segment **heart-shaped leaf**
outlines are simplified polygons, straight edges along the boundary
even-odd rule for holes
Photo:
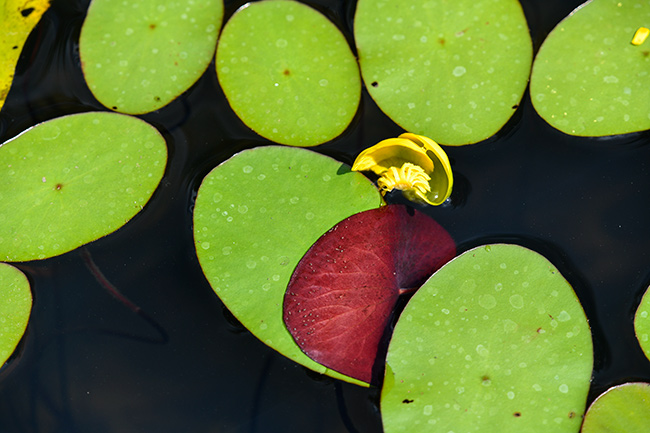
[[[517,0],[388,0],[359,0],[355,16],[354,31],[363,79],[370,94],[382,111],[406,130],[429,137],[441,144],[460,145],[478,142],[495,134],[514,113],[527,86],[532,58],[532,45],[525,17]]]
[[[318,372],[349,380],[313,361],[300,350],[285,327],[282,316],[282,302],[292,271],[313,243],[332,226],[350,215],[379,206],[383,201],[378,191],[368,179],[359,173],[351,172],[349,167],[330,158],[305,149],[275,146],[267,146],[244,151],[234,156],[211,171],[204,179],[199,190],[194,211],[194,236],[197,254],[202,270],[215,292],[238,320],[263,342],[289,358]]]
[[[650,289],[644,295],[636,312],[634,322],[635,334],[640,345],[647,358],[650,360]]]
[[[3,184],[0,194],[0,258],[6,261],[23,261],[50,257],[65,253],[119,229],[143,208],[160,182],[166,166],[167,151],[165,140],[155,128],[140,119],[115,113],[103,112],[91,112],[61,117],[39,124],[0,146],[0,178]]]
[[[0,6],[0,21],[2,30],[0,34],[0,110],[3,106],[12,83],[15,69],[19,57],[25,42],[33,29],[39,21],[43,14],[49,7],[49,0],[3,0]]]
[[[225,25],[217,48],[216,65],[219,81],[232,108],[245,124],[262,136],[279,143],[298,146],[313,146],[330,140],[341,134],[353,119],[360,101],[361,83],[357,61],[340,30],[322,14],[300,2],[277,0],[250,3],[236,12]]]
[[[530,86],[531,99],[536,110],[550,125],[568,134],[583,136],[600,136],[626,133],[650,129],[650,40],[638,46],[631,43],[637,29],[650,24],[650,7],[647,1],[637,0],[595,0],[587,2],[557,25],[544,42],[534,62]]]
[[[371,382],[379,347],[400,293],[416,288],[431,274],[455,255],[455,243],[448,233],[430,217],[403,205],[390,205],[356,214],[340,222],[318,240],[303,257],[292,275],[284,300],[284,320],[289,331],[302,350],[314,360],[332,369],[365,382]]]
[[[586,413],[581,433],[644,433],[650,429],[650,383],[627,383],[609,389],[598,397],[591,405]]]
[[[109,0],[92,0],[80,36],[79,48],[84,77],[95,97],[105,106],[122,113],[139,114],[156,110],[166,105],[193,85],[207,68],[212,59],[223,16],[223,0],[186,1],[132,0],[121,2]]]
[[[589,388],[593,362],[591,333],[581,305],[571,287],[554,266],[542,256],[521,246],[498,244],[474,248],[453,259],[432,276],[411,299],[400,316],[389,345],[381,402],[384,431],[513,433],[546,431],[574,433],[579,430]]]
[[[29,281],[21,271],[14,267],[4,263],[0,263],[0,367],[10,357],[24,333],[29,319],[32,303],[32,298]]]

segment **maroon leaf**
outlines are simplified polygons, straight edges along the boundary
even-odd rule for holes
[[[383,336],[399,296],[403,292],[418,288],[431,274],[456,255],[455,243],[448,233],[430,217],[404,205],[390,205],[353,215],[339,223],[319,239],[304,256],[294,271],[284,298],[284,321],[295,341],[308,356],[327,367],[349,376],[369,383],[373,377],[373,369]]]

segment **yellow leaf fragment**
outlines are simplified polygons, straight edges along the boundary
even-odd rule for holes
[[[642,44],[647,38],[650,34],[650,29],[644,27],[640,27],[635,33],[631,42],[631,44],[635,45],[637,46]]]
[[[352,166],[352,171],[371,171],[380,176],[377,182],[382,194],[397,189],[403,191],[405,197],[412,201],[424,203],[431,205],[440,205],[450,196],[453,184],[453,176],[447,155],[439,145],[429,138],[411,133],[405,133],[396,138],[386,139],[360,153]]]
[[[43,14],[48,8],[50,4],[48,0],[0,0],[0,110],[3,106],[12,83],[16,66],[20,53],[27,38],[40,19]]]

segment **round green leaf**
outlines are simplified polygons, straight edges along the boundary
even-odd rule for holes
[[[492,136],[507,122],[517,107],[527,85],[532,57],[532,46],[525,17],[518,0],[419,0],[406,2],[399,0],[359,0],[356,12],[354,29],[363,79],[371,95],[383,112],[406,130],[427,136],[442,144],[459,145],[474,143]]]
[[[530,86],[531,99],[536,110],[542,118],[554,127],[568,134],[582,136],[600,136],[626,133],[650,129],[650,40],[638,46],[630,44],[637,29],[642,26],[648,27],[650,22],[650,6],[646,0],[594,0],[583,5],[562,21],[548,36],[535,59]]]
[[[650,289],[644,295],[636,312],[634,322],[635,334],[640,345],[647,358],[650,360]]]
[[[650,424],[650,383],[627,383],[622,385],[613,387],[602,394],[593,402],[585,416],[582,433],[644,433],[648,431]]]
[[[107,0],[92,0],[81,33],[79,47],[83,73],[90,89],[98,100],[107,107],[123,113],[140,114],[156,110],[166,105],[194,84],[205,70],[212,59],[223,17],[223,2],[219,0],[185,1],[130,0],[125,2]]]
[[[204,273],[216,293],[238,320],[263,342],[293,360],[316,371],[338,377],[342,376],[316,363],[303,354],[284,325],[282,310],[284,294],[293,271],[302,257],[316,240],[338,222],[355,213],[378,207],[383,202],[376,188],[361,174],[349,171],[349,167],[328,157],[304,149],[270,146],[243,151],[217,167],[205,177],[199,190],[194,211],[194,235],[197,255]]]
[[[0,367],[10,357],[24,333],[29,319],[32,303],[32,298],[29,282],[23,273],[14,267],[4,263],[0,263]]]
[[[593,363],[590,329],[580,304],[571,287],[554,266],[541,255],[517,245],[495,244],[469,250],[442,267],[412,297],[397,322],[388,350],[385,378],[381,398],[382,418],[386,431],[513,433],[540,431],[578,432],[584,411]]]
[[[6,261],[21,261],[46,258],[62,254],[117,230],[141,210],[151,196],[162,177],[166,164],[167,152],[165,140],[155,128],[137,118],[108,112],[92,112],[65,116],[39,124],[0,146],[0,176],[4,183],[0,193],[0,258]]]
[[[219,81],[232,108],[245,124],[262,136],[279,143],[297,146],[313,146],[330,140],[341,134],[350,123],[359,105],[361,88],[358,65],[344,36],[326,17],[306,5],[293,1],[278,0],[252,3],[237,11],[225,25],[217,48],[216,65]]]

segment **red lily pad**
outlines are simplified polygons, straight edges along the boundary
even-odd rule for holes
[[[374,378],[373,369],[388,324],[400,295],[418,288],[433,272],[455,256],[456,248],[453,239],[438,223],[426,215],[404,205],[390,205],[356,214],[340,222],[320,238],[305,255],[294,270],[284,298],[284,321],[289,331],[300,348],[313,360],[341,373],[369,383]]]

